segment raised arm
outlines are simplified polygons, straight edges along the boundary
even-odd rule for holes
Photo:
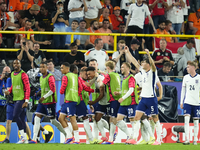
[[[126,45],[125,49],[125,53],[128,60],[130,62],[139,70],[140,70],[140,65],[136,59],[134,58],[130,52],[128,47]]]
[[[151,67],[152,71],[155,72],[156,71],[156,67],[154,62],[151,56],[150,55],[149,50],[147,49],[145,49],[146,54],[147,52],[148,57]]]

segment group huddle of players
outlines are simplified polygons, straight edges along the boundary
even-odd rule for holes
[[[130,53],[128,47],[125,47],[125,52],[127,57],[130,61],[140,72],[134,76],[130,73],[131,67],[130,63],[124,62],[121,66],[121,74],[124,76],[122,82],[119,74],[115,72],[115,62],[110,60],[105,63],[106,72],[98,71],[98,62],[94,59],[90,60],[89,67],[82,67],[78,77],[78,69],[75,65],[71,65],[65,62],[61,66],[61,72],[64,74],[60,90],[60,94],[65,94],[64,103],[62,106],[58,120],[55,119],[55,112],[57,99],[55,81],[53,75],[48,72],[46,63],[42,62],[40,65],[40,71],[43,75],[40,77],[41,97],[35,113],[34,120],[33,137],[31,141],[28,141],[26,137],[26,129],[24,120],[20,114],[15,118],[21,135],[21,140],[17,143],[35,143],[39,142],[40,133],[38,134],[41,129],[47,138],[45,142],[49,140],[52,135],[52,133],[44,129],[40,124],[42,117],[47,115],[50,119],[50,122],[57,127],[59,131],[63,133],[65,137],[65,144],[80,144],[78,127],[76,118],[82,118],[87,138],[87,144],[113,144],[117,135],[116,130],[116,126],[124,132],[127,137],[126,144],[144,144],[161,145],[161,136],[162,128],[158,116],[158,101],[162,99],[162,86],[157,75],[157,71],[154,63],[147,49],[145,50],[148,57],[144,59],[140,65]],[[12,86],[10,90],[6,92],[7,95],[13,92],[13,100],[17,103],[21,103],[14,107],[20,107],[24,109],[27,105],[28,100],[23,98],[23,94],[26,95],[26,89],[23,89],[23,82],[19,80],[24,72],[20,68],[20,62],[16,59],[13,64],[14,71],[11,75],[12,82]],[[89,123],[87,104],[93,112],[94,134],[93,136]],[[129,132],[126,124],[123,119],[124,117],[128,117],[132,126],[132,133]],[[110,115],[110,123],[103,119],[103,115]],[[139,132],[140,128],[142,135],[143,141],[138,141]],[[106,136],[104,128],[109,130],[109,140]],[[157,97],[155,91],[156,85],[158,86],[159,94]],[[102,136],[99,140],[98,134],[100,130]],[[156,128],[157,139],[153,136]],[[70,118],[70,124],[66,119],[67,115]],[[92,100],[88,97],[92,94]],[[184,144],[188,144],[187,140]]]

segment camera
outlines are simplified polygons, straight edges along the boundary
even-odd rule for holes
[[[10,77],[11,73],[6,72],[5,75],[5,77],[8,77],[6,78]]]
[[[26,42],[23,42],[23,45],[26,46]]]

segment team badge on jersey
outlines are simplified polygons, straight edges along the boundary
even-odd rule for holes
[[[144,9],[142,9],[142,12],[144,12]]]
[[[158,52],[157,55],[160,56],[160,52]]]
[[[196,81],[195,79],[195,83],[198,84],[199,82],[198,78]]]
[[[165,53],[166,56],[168,56],[168,53]]]

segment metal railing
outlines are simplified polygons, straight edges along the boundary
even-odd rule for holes
[[[135,34],[117,33],[99,33],[81,32],[48,32],[30,31],[0,31],[0,33],[5,34],[27,34],[27,39],[30,39],[30,35],[33,34],[37,34],[54,35],[71,35],[71,41],[72,43],[74,39],[74,35],[91,35],[108,36],[113,36],[114,38],[114,42],[113,51],[105,51],[108,53],[112,53],[116,51],[117,51],[117,37],[120,36],[126,36],[149,37],[158,37],[156,38],[163,37],[168,37],[191,38],[196,38],[200,39],[200,35],[176,35],[158,34]],[[43,51],[52,52],[70,52],[70,50],[51,49],[42,49]],[[6,48],[0,48],[0,51],[8,51],[8,52],[13,51],[17,51],[20,49],[14,48],[16,49]],[[140,54],[145,54],[146,52],[139,51]],[[88,50],[79,50],[77,51],[85,52]],[[150,53],[152,53],[151,51]]]

